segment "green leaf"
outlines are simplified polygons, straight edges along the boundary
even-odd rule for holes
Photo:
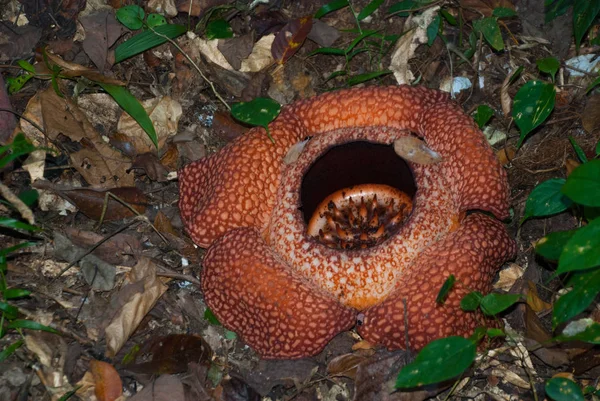
[[[117,10],[116,15],[117,20],[126,27],[131,30],[138,30],[143,26],[143,22],[145,15],[144,9],[137,5],[128,5]]]
[[[366,73],[361,74],[350,77],[347,82],[348,85],[351,86],[371,80],[382,76],[387,75],[392,73],[392,71],[388,70],[385,70],[381,71],[377,71]]]
[[[563,193],[575,202],[583,205],[597,207],[595,206],[600,206],[600,160],[593,160],[577,167],[568,177],[565,184],[562,189]]]
[[[369,4],[363,8],[359,14],[358,14],[357,18],[358,22],[363,20],[369,16],[376,10],[380,7],[384,0],[371,0]]]
[[[554,178],[543,182],[536,186],[531,192],[527,200],[523,217],[520,222],[521,224],[528,219],[532,217],[543,217],[560,213],[566,210],[572,205],[572,201],[561,192],[566,180],[562,178]]]
[[[521,132],[517,147],[521,146],[526,136],[534,129],[544,122],[553,110],[555,101],[555,89],[554,85],[539,81],[529,81],[519,89],[514,99],[512,115]]]
[[[31,73],[34,74],[36,73],[35,67],[32,64],[25,60],[19,60],[17,63],[22,69]]]
[[[473,333],[468,339],[475,344],[479,344],[486,334],[486,330],[485,327],[479,326],[477,327],[476,327]]]
[[[457,26],[458,24],[458,23],[455,17],[446,10],[444,9],[440,10],[440,12],[441,14],[448,23],[453,26]]]
[[[40,231],[41,229],[40,227],[34,226],[28,224],[12,218],[4,217],[0,217],[0,226],[9,228],[17,230],[20,229],[28,231]]]
[[[29,73],[25,73],[15,77],[7,77],[6,81],[8,93],[13,94],[19,92],[23,87],[34,75]]]
[[[581,341],[593,344],[600,344],[600,324],[589,318],[586,318],[571,322],[563,330],[562,334],[554,338],[553,340],[562,341]]]
[[[31,291],[23,289],[8,289],[3,292],[3,295],[4,299],[13,299],[25,297],[30,295]]]
[[[15,319],[18,317],[18,312],[19,314],[18,308],[15,307],[5,302],[1,301],[0,302],[0,311],[4,314],[6,318],[10,320]]]
[[[158,141],[156,132],[152,122],[143,106],[126,88],[121,86],[97,82],[97,84],[101,86],[119,105],[127,113],[141,126],[158,150]]]
[[[460,375],[473,363],[476,355],[476,346],[472,341],[458,336],[453,336],[433,341],[423,348],[419,353],[413,362],[405,366],[399,373],[396,380],[395,388],[410,388],[423,386],[444,381]]]
[[[586,93],[588,93],[594,88],[600,84],[600,77],[597,77],[588,87],[586,90]],[[600,142],[599,143],[600,145]]]
[[[582,163],[587,163],[588,161],[587,157],[585,153],[581,147],[580,147],[572,136],[569,136],[569,141],[570,141],[573,148],[579,159]]]
[[[23,340],[19,340],[7,347],[3,350],[0,353],[0,362],[2,362],[12,355],[15,351],[23,345]]]
[[[17,250],[27,247],[36,245],[36,243],[34,242],[25,242],[6,248],[0,249],[0,257],[4,257]]]
[[[578,230],[574,229],[575,230],[561,231],[553,232],[542,238],[535,243],[535,250],[538,254],[551,261],[558,261],[564,248],[567,243],[576,232]]]
[[[315,13],[314,18],[318,19],[331,12],[338,10],[347,6],[349,5],[348,0],[334,0],[324,5]]]
[[[584,311],[592,302],[600,291],[600,267],[592,270],[579,272],[574,273],[565,285],[565,288],[574,287],[571,291],[561,296],[554,304],[552,312],[552,325],[554,329],[560,324],[576,316]]]
[[[204,320],[205,319],[210,323],[217,326],[220,326],[221,324],[210,308],[207,307],[205,310],[204,316]]]
[[[222,19],[218,19],[209,22],[206,28],[205,35],[208,40],[217,39],[222,39],[229,38],[233,37],[233,30],[230,25],[226,20]]]
[[[551,75],[553,83],[555,80],[555,75],[560,67],[560,62],[554,57],[545,58],[536,60],[536,63],[540,71]]]
[[[18,195],[19,199],[28,206],[32,206],[38,199],[39,195],[38,191],[34,189],[29,189],[31,190],[27,190],[21,191]]]
[[[569,7],[573,5],[574,0],[549,0],[551,1],[546,0],[545,3],[546,8],[545,23],[547,23],[551,21],[557,17],[565,13]]]
[[[50,327],[46,326],[34,321],[21,319],[10,321],[7,327],[10,329],[27,329],[31,330],[44,331],[56,334],[60,334],[58,331]]]
[[[441,17],[439,13],[434,17],[434,18],[430,24],[428,26],[426,30],[428,41],[428,46],[432,46],[438,34],[440,27],[441,21]]]
[[[582,391],[576,383],[571,380],[565,378],[559,377],[555,377],[557,378],[552,378],[547,381],[545,387],[546,392],[549,397],[556,401],[584,401],[584,396]]]
[[[496,17],[487,17],[480,20],[473,21],[473,26],[476,31],[481,33],[485,39],[490,45],[494,50],[499,51],[504,49],[504,45],[500,29]]]
[[[515,11],[512,9],[504,7],[497,7],[492,11],[492,15],[498,18],[508,18],[513,17],[517,15]]]
[[[455,276],[452,273],[445,281],[440,289],[436,298],[436,303],[442,304],[453,287],[456,280]]]
[[[37,148],[30,143],[27,139],[23,133],[18,133],[15,137],[12,142],[4,146],[0,146],[0,157],[2,157],[0,160],[0,169],[7,165],[7,164],[20,157],[24,155],[32,152],[37,149]]]
[[[134,36],[120,45],[115,50],[115,63],[118,63],[124,60],[161,44],[165,43],[167,39],[159,34],[168,37],[169,39],[173,39],[185,33],[187,29],[184,25],[170,24],[165,25],[154,28],[155,33],[152,31],[145,31]]]
[[[520,66],[513,72],[509,80],[509,84],[511,84],[515,82],[518,78],[524,69],[524,67],[522,66]]]
[[[161,15],[156,13],[153,13],[148,15],[146,22],[148,27],[153,28],[159,27],[160,26],[167,25],[168,23],[165,17]]]
[[[353,40],[345,50],[346,54],[350,53],[355,46],[367,37],[373,35],[378,31],[371,30],[367,30],[369,31],[364,31],[363,33]],[[350,59],[354,56],[349,56],[349,60]]]
[[[486,332],[487,336],[490,338],[502,337],[506,336],[506,334],[502,329],[494,328],[488,328]]]
[[[592,269],[600,265],[600,217],[589,223],[587,226],[580,227],[565,246],[560,256],[558,266],[556,273],[561,274],[571,271]]]
[[[258,97],[249,102],[242,102],[232,105],[231,109],[231,113],[233,117],[242,122],[255,126],[261,126],[265,129],[270,140],[274,142],[268,129],[268,124],[276,118],[281,109],[281,105],[273,99]]]
[[[483,296],[479,291],[474,291],[467,294],[461,299],[460,306],[464,311],[473,311],[477,309],[480,305],[483,298]]]
[[[475,121],[478,125],[480,129],[488,122],[493,115],[494,111],[490,106],[483,104],[479,105],[474,115],[474,119]]]
[[[483,312],[487,315],[494,316],[510,307],[517,302],[518,302],[521,296],[520,294],[506,294],[490,293],[483,297],[481,301],[481,308]]]
[[[404,0],[390,6],[389,11],[388,9],[388,14],[394,14],[400,17],[405,17],[409,16],[410,12],[414,11],[414,10],[419,8],[419,4],[413,0]]]
[[[327,47],[325,48],[319,48],[314,51],[310,52],[307,57],[314,56],[312,55],[318,54],[339,55],[343,56],[346,55],[346,51],[342,49]]]
[[[578,51],[584,35],[589,28],[600,11],[600,1],[594,0],[575,0],[573,7],[573,32],[575,37],[576,49]]]

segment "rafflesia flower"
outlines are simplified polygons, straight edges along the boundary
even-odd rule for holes
[[[449,335],[467,336],[485,319],[478,313],[461,311],[459,301],[468,291],[488,292],[498,268],[515,253],[515,245],[498,219],[508,218],[508,187],[505,173],[479,129],[445,93],[418,87],[401,86],[354,89],[329,93],[285,107],[269,128],[275,143],[270,142],[263,128],[254,128],[216,153],[180,170],[180,212],[187,232],[197,245],[207,248],[201,278],[205,301],[223,325],[233,331],[265,358],[299,358],[319,353],[333,336],[354,326],[365,340],[392,348],[420,349],[432,340]],[[459,281],[444,303],[435,303],[442,283],[452,274]],[[432,157],[418,158],[420,152]]]

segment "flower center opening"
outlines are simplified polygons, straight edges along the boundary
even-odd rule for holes
[[[308,235],[329,247],[339,249],[364,249],[380,244],[398,230],[409,215],[412,209],[412,200],[416,191],[416,186],[412,172],[406,161],[395,153],[393,146],[363,141],[356,141],[333,147],[326,152],[312,164],[304,175],[301,188],[302,211],[307,228]]]

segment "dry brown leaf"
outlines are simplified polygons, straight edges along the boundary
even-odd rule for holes
[[[366,354],[356,353],[347,353],[334,358],[328,363],[327,368],[327,373],[330,375],[347,377],[354,380],[356,376],[356,372],[359,364],[363,362],[368,359],[370,355]]]
[[[178,167],[179,150],[177,145],[170,141],[167,145],[166,149],[163,148],[164,152],[160,158],[160,163],[169,171],[177,171]]]
[[[153,224],[154,224],[155,228],[162,233],[168,233],[176,236],[177,234],[171,223],[171,220],[161,211],[159,211],[156,216]]]
[[[46,332],[36,331],[31,331],[25,337],[25,344],[28,350],[36,356],[41,366],[38,375],[43,378],[43,383],[53,394],[64,393],[73,390],[64,371],[68,350],[66,342],[60,335]]]
[[[186,399],[182,382],[177,376],[163,374],[150,384],[145,387],[139,392],[129,399],[129,401],[185,401]]]
[[[428,147],[424,140],[414,136],[405,136],[394,140],[394,150],[397,155],[413,163],[426,165],[438,163],[442,161],[442,156]]]
[[[107,348],[106,351],[106,356],[110,358],[114,357],[137,327],[144,317],[154,306],[157,301],[168,288],[156,277],[156,266],[148,258],[142,258],[132,269],[130,273],[130,278],[131,284],[126,285],[119,291],[128,294],[122,306],[117,312],[105,330]],[[132,291],[129,287],[137,287],[140,291]]]
[[[133,160],[132,168],[140,170],[144,172],[150,180],[158,182],[166,182],[169,171],[162,164],[159,160],[155,153],[147,152],[149,153],[140,154]]]
[[[511,147],[505,147],[497,151],[496,155],[502,166],[505,166],[511,162],[514,158],[516,154],[516,150],[514,147],[510,146]]]
[[[119,233],[106,240],[93,251],[92,254],[111,264],[116,265],[133,266],[136,262],[137,256],[141,255],[143,249],[140,239],[129,234]],[[71,242],[76,246],[88,249],[96,245],[105,237],[92,231],[87,231],[72,227],[65,227],[65,233]]]
[[[508,267],[500,271],[498,280],[493,286],[495,290],[509,291],[515,283],[524,273],[524,269],[519,265],[514,263],[510,263]]]
[[[511,113],[512,103],[512,99],[509,93],[510,83],[513,72],[512,70],[511,73],[506,76],[502,84],[500,97],[502,110],[505,117],[510,117]]]
[[[222,39],[218,41],[217,48],[227,60],[234,70],[238,70],[241,68],[242,60],[246,59],[251,53],[254,46],[255,35],[252,31],[251,33],[233,38],[227,39]]]
[[[118,151],[109,146],[95,130],[85,115],[71,100],[59,97],[53,89],[51,86],[40,94],[40,100],[43,122],[47,136],[56,141],[62,136],[66,136],[73,141],[78,142],[82,145],[82,149],[70,155],[74,167],[91,186],[98,188],[108,188],[128,186],[133,186],[134,175],[127,172],[131,165],[130,161]]]
[[[182,113],[181,105],[175,100],[168,96],[146,100],[141,103],[147,112],[154,126],[158,140],[159,150],[163,147],[168,138],[169,138],[177,133],[178,123]],[[123,113],[118,123],[117,129],[122,134],[126,134],[138,154],[157,151],[155,147],[148,135],[137,122],[128,113]]]
[[[99,401],[113,401],[118,399],[122,394],[122,382],[120,377],[115,368],[108,363],[96,360],[90,360],[90,368],[95,384],[95,394]]]
[[[587,102],[582,115],[582,126],[588,133],[592,134],[596,131],[600,129],[600,94],[596,94],[587,98]]]
[[[36,188],[46,189],[51,190],[72,203],[84,214],[91,219],[99,221],[102,216],[103,209],[106,201],[106,210],[104,216],[104,221],[110,221],[135,216],[135,213],[122,203],[113,197],[106,195],[110,193],[117,197],[141,214],[145,212],[148,202],[144,193],[135,187],[122,187],[105,190],[98,190],[86,188],[79,188],[73,189],[51,184],[46,181],[37,181],[32,185]]]
[[[57,55],[48,52],[46,53],[49,67],[44,63],[36,63],[34,66],[38,74],[43,75],[52,76],[52,71],[50,68],[55,65],[61,68],[61,75],[71,78],[84,77],[92,81],[121,86],[127,85],[125,84],[127,83],[104,75],[97,70],[86,67],[79,64],[66,61]]]
[[[580,162],[576,160],[569,158],[565,161],[565,165],[567,177],[578,167],[580,166]]]
[[[493,9],[500,7],[515,10],[515,7],[511,0],[460,0],[460,7],[472,11],[472,12],[465,12],[465,18],[469,20],[481,18],[482,15],[486,17],[492,16]]]
[[[313,22],[312,16],[307,16],[295,19],[287,23],[276,35],[271,48],[271,52],[273,57],[278,64],[283,64],[298,51],[306,39],[311,30]]]
[[[527,283],[528,285],[528,289],[526,299],[527,304],[530,306],[533,311],[537,313],[545,311],[552,309],[552,304],[546,302],[539,298],[536,286],[530,279]]]

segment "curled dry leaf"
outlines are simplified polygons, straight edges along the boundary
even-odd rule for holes
[[[497,151],[496,155],[502,166],[505,166],[511,162],[514,158],[516,154],[516,149],[512,146],[508,146],[510,147],[505,147]]]
[[[258,72],[270,66],[273,62],[273,57],[271,53],[272,44],[275,38],[274,33],[261,38],[255,44],[249,56],[241,62],[240,72]],[[193,41],[193,46],[197,48],[209,61],[228,71],[235,71],[224,56],[218,49],[219,40],[205,40],[197,36]]]
[[[146,173],[147,177],[151,179],[150,180],[158,182],[163,182],[167,181],[167,176],[169,172],[161,163],[155,153],[147,152],[149,153],[140,154],[133,160],[132,168],[141,170]]]
[[[576,160],[569,158],[565,161],[565,163],[566,173],[567,177],[578,167],[580,166],[580,162]]]
[[[273,57],[278,64],[283,64],[298,51],[306,39],[311,30],[313,22],[312,16],[307,16],[295,19],[286,24],[276,35],[271,48],[271,52]]]
[[[106,221],[116,220],[131,217],[136,215],[133,211],[115,198],[116,197],[128,205],[140,214],[145,212],[148,202],[144,193],[136,187],[126,187],[114,188],[107,190],[98,190],[87,188],[80,188],[72,189],[52,184],[46,181],[40,181],[38,180],[31,185],[37,188],[51,190],[70,202],[76,206],[84,214],[88,217],[99,222],[106,202],[106,208],[104,219]],[[110,193],[115,197],[107,195]]]
[[[502,84],[500,97],[502,110],[505,117],[510,117],[511,115],[512,103],[512,99],[509,93],[509,89],[511,82],[512,72],[506,76]]]
[[[361,353],[358,352],[354,353],[350,353],[341,355],[336,357],[329,362],[327,366],[327,374],[335,376],[342,376],[350,378],[354,380],[355,378],[357,369],[359,364],[365,361],[370,357],[369,353]]]
[[[500,271],[498,280],[493,286],[495,290],[508,291],[512,288],[515,283],[524,273],[524,269],[519,265],[514,263],[510,263],[508,267]]]
[[[405,136],[394,140],[394,150],[397,155],[413,163],[426,165],[438,163],[442,161],[441,155],[429,148],[423,140],[414,136]]]
[[[552,309],[552,304],[546,302],[542,300],[539,296],[536,285],[530,280],[527,283],[528,287],[526,297],[526,303],[530,306],[533,311],[537,313],[547,311]]]
[[[136,329],[144,317],[154,306],[157,301],[168,288],[156,275],[156,266],[148,258],[142,258],[132,269],[130,273],[131,283],[124,286],[119,292],[118,297],[122,294],[121,305],[105,330],[107,347],[106,352],[106,356],[110,358],[115,356],[130,336]]]
[[[126,82],[122,81],[106,76],[98,71],[81,65],[79,64],[66,61],[57,55],[47,52],[46,54],[48,62],[48,66],[46,63],[37,63],[34,65],[37,74],[44,75],[51,77],[53,72],[49,69],[57,65],[61,70],[61,74],[69,78],[73,78],[84,77],[92,81],[121,86],[125,86]],[[51,87],[50,90],[54,91]]]
[[[99,401],[113,401],[118,399],[122,394],[122,382],[119,375],[115,369],[111,364],[102,361],[92,360],[90,363],[90,371],[92,374],[95,386],[95,394]]]

